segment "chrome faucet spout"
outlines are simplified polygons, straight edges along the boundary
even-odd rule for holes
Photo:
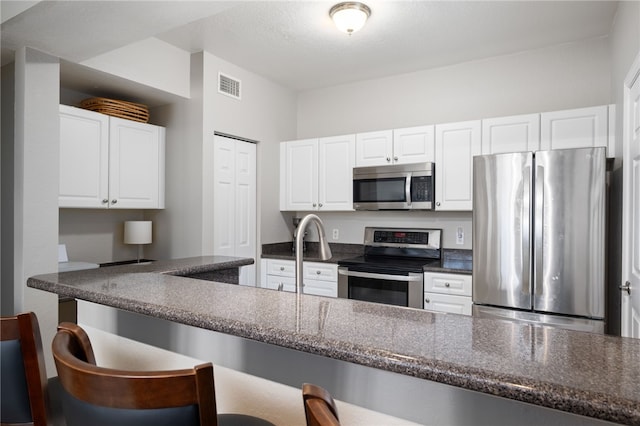
[[[295,239],[296,257],[296,265],[295,269],[296,273],[296,293],[302,293],[303,279],[303,238],[304,232],[309,223],[312,222],[316,225],[319,237],[320,253],[320,258],[323,260],[327,260],[331,258],[332,254],[327,240],[325,234],[324,226],[320,218],[314,214],[308,214],[302,219],[298,225]]]

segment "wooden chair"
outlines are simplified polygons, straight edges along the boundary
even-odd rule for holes
[[[101,425],[135,426],[150,425],[198,425],[215,426],[219,425],[274,426],[269,422],[255,417],[238,414],[217,414],[212,363],[207,363],[196,366],[192,369],[161,371],[128,371],[97,367],[90,339],[82,328],[73,323],[60,323],[52,345],[54,359],[63,390],[62,394],[63,408],[68,426]]]
[[[47,393],[47,379],[39,327],[37,317],[33,312],[1,318],[0,339],[0,374],[2,394],[0,406],[0,421],[2,425],[23,425],[46,426],[48,422],[49,403]]]
[[[302,388],[303,400],[307,426],[339,426],[340,424],[338,417],[337,408],[333,399],[329,392],[323,388],[313,384],[305,383]]]

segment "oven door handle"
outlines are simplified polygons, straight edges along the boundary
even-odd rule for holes
[[[405,281],[410,282],[423,280],[422,274],[412,275],[407,276],[403,275],[382,274],[365,272],[355,271],[351,271],[342,268],[338,268],[338,274],[348,276],[367,278],[380,279],[390,280],[397,281]]]

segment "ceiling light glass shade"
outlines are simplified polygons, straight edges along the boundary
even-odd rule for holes
[[[370,8],[364,4],[359,2],[342,2],[332,7],[329,13],[335,24],[338,29],[350,35],[355,32],[361,29],[364,25],[371,12]]]

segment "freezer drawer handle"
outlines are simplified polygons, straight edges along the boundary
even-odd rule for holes
[[[626,291],[628,295],[631,295],[631,283],[628,281],[626,281],[624,285],[619,286],[619,289],[623,291]]]

